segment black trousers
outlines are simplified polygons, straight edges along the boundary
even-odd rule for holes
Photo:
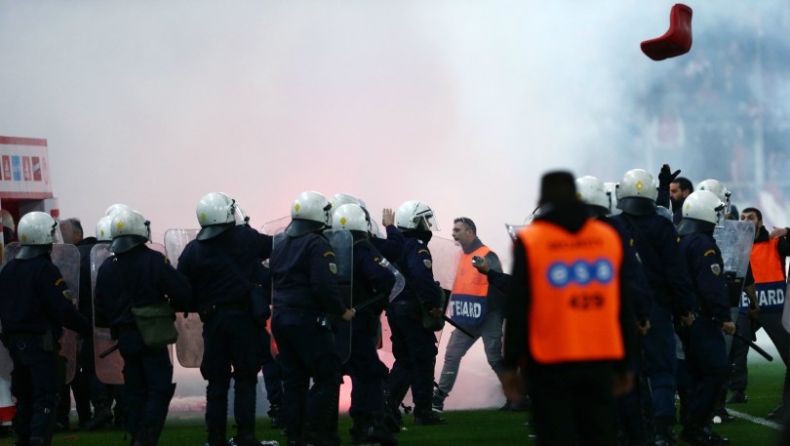
[[[539,446],[560,446],[571,445],[610,446],[615,444],[614,400],[612,395],[613,377],[613,369],[610,363],[588,363],[549,365],[531,365],[528,370],[528,378],[533,407],[532,419]]]

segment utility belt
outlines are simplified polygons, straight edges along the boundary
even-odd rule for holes
[[[200,315],[201,321],[205,322],[211,319],[215,314],[232,311],[239,312],[247,312],[251,309],[249,303],[245,302],[232,302],[229,303],[200,304]]]
[[[42,350],[46,352],[55,352],[60,350],[60,347],[51,329],[44,332],[16,332],[0,334],[0,341],[10,349],[11,343],[19,341],[31,341],[39,344]]]

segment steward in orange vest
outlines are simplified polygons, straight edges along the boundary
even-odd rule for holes
[[[504,363],[507,371],[502,381],[507,396],[518,400],[516,366],[525,369],[533,406],[533,419],[538,445],[575,444],[576,438],[583,438],[588,445],[614,445],[614,394],[630,389],[633,377],[627,366],[636,333],[633,322],[634,316],[629,305],[634,297],[625,295],[630,289],[621,284],[624,252],[621,238],[611,226],[588,217],[586,206],[577,199],[574,176],[567,172],[553,172],[545,175],[542,180],[540,204],[542,211],[531,224],[520,232],[514,246],[513,280],[507,303]]]

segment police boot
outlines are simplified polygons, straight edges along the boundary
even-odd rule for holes
[[[695,446],[718,446],[730,444],[729,440],[720,436],[712,431],[710,428],[690,423],[683,430],[680,437],[683,441]]]
[[[82,429],[87,431],[91,431],[102,428],[106,426],[113,421],[113,415],[111,409],[108,405],[100,405],[95,409],[95,413],[92,419],[85,424]]]
[[[676,446],[676,439],[673,426],[675,421],[671,419],[657,418],[655,424],[655,446]]]
[[[383,417],[384,424],[389,431],[393,433],[399,433],[404,425],[399,403],[393,400],[388,392],[385,392],[384,415],[384,419]]]
[[[379,414],[373,416],[373,423],[369,427],[367,432],[368,438],[374,440],[376,444],[383,446],[397,446],[398,442],[396,438],[385,426],[383,420],[383,415]]]
[[[439,416],[439,414],[433,411],[430,406],[425,407],[417,406],[414,412],[414,419],[415,425],[432,425],[441,424],[445,423],[445,420]]]
[[[282,419],[280,404],[270,404],[270,408],[267,413],[270,419],[271,423],[271,429],[280,429],[284,427],[284,423]]]

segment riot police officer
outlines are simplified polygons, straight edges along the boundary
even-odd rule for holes
[[[354,269],[353,301],[356,307],[361,307],[352,323],[352,337],[351,354],[345,369],[353,380],[350,414],[355,423],[351,430],[353,444],[368,444],[375,443],[387,446],[397,445],[397,441],[384,425],[384,383],[389,371],[379,358],[377,351],[377,343],[379,318],[387,303],[387,298],[397,281],[393,270],[388,268],[389,262],[374,248],[369,239],[369,221],[366,213],[360,206],[353,204],[344,204],[333,211],[333,228],[350,230],[354,240],[353,257]]]
[[[189,279],[193,293],[193,301],[199,309],[203,326],[203,338],[204,352],[200,368],[202,376],[208,381],[206,397],[207,446],[220,446],[226,443],[228,391],[232,377],[235,384],[234,414],[238,432],[229,444],[246,446],[261,445],[255,437],[255,390],[260,362],[260,344],[252,341],[259,335],[253,308],[253,292],[262,293],[260,281],[260,259],[268,258],[271,252],[272,238],[236,222],[237,206],[234,200],[223,193],[212,192],[203,196],[197,205],[196,213],[201,229],[196,238],[187,244],[178,260],[177,270]]]
[[[96,326],[110,328],[114,339],[117,339],[120,353],[124,360],[123,374],[127,400],[127,431],[131,434],[134,446],[155,446],[161,433],[176,385],[172,383],[173,368],[166,345],[146,345],[133,309],[162,305],[168,301],[174,309],[188,309],[191,292],[188,281],[171,266],[165,256],[147,247],[146,243],[150,240],[150,223],[139,212],[126,210],[116,213],[112,218],[110,251],[115,254],[103,263],[98,271],[95,296]]]
[[[680,437],[693,445],[715,445],[726,444],[724,440],[706,426],[712,417],[717,396],[726,382],[728,363],[723,332],[731,335],[736,331],[730,315],[728,290],[723,274],[724,264],[720,250],[713,238],[713,231],[723,214],[725,204],[712,192],[701,190],[690,194],[686,199],[682,210],[683,218],[678,227],[678,232],[681,237],[680,249],[685,257],[696,293],[698,317],[690,327],[678,327],[678,332],[683,342],[691,380],[691,397],[686,420],[681,420],[685,426]]]
[[[3,328],[2,341],[8,349],[14,364],[12,375],[12,393],[17,398],[16,416],[13,421],[18,445],[49,445],[51,441],[56,396],[62,382],[57,375],[58,342],[64,326],[85,335],[90,334],[91,328],[88,321],[70,301],[70,292],[60,271],[49,256],[53,248],[55,230],[58,225],[51,216],[42,212],[32,212],[23,216],[18,225],[18,237],[22,245],[17,255],[0,271],[0,322]]]
[[[392,346],[395,362],[385,385],[388,408],[394,413],[399,413],[398,408],[410,386],[415,406],[414,417],[415,424],[422,425],[441,424],[444,420],[432,411],[433,377],[437,353],[436,339],[432,330],[423,325],[423,315],[439,319],[444,313],[444,301],[443,292],[433,277],[431,253],[427,246],[436,224],[433,210],[426,204],[417,200],[410,200],[403,203],[396,212],[395,222],[405,238],[402,255],[396,260],[396,266],[406,279],[406,287],[401,294],[390,303],[387,309],[387,317],[392,333]]]
[[[332,328],[332,319],[341,318],[349,322],[355,313],[342,303],[336,275],[335,255],[329,242],[321,233],[330,223],[330,202],[320,193],[308,191],[297,196],[291,207],[292,220],[286,229],[284,239],[274,247],[270,260],[273,289],[272,301],[273,307],[272,328],[279,350],[279,360],[283,376],[284,395],[282,408],[289,445],[340,445],[337,430],[338,402],[341,377],[341,361],[336,350],[335,338]],[[311,378],[314,384],[309,387]]]
[[[680,240],[673,224],[670,220],[657,214],[656,200],[658,193],[651,174],[641,169],[634,169],[625,173],[616,189],[617,207],[623,212],[613,218],[630,230],[634,237],[635,246],[644,267],[654,300],[650,308],[650,328],[643,340],[645,372],[650,381],[652,404],[656,430],[656,444],[661,446],[674,444],[675,405],[677,360],[675,352],[676,345],[673,324],[673,315],[680,318],[683,325],[690,325],[694,319],[692,311],[695,298],[683,257],[679,249]]]

